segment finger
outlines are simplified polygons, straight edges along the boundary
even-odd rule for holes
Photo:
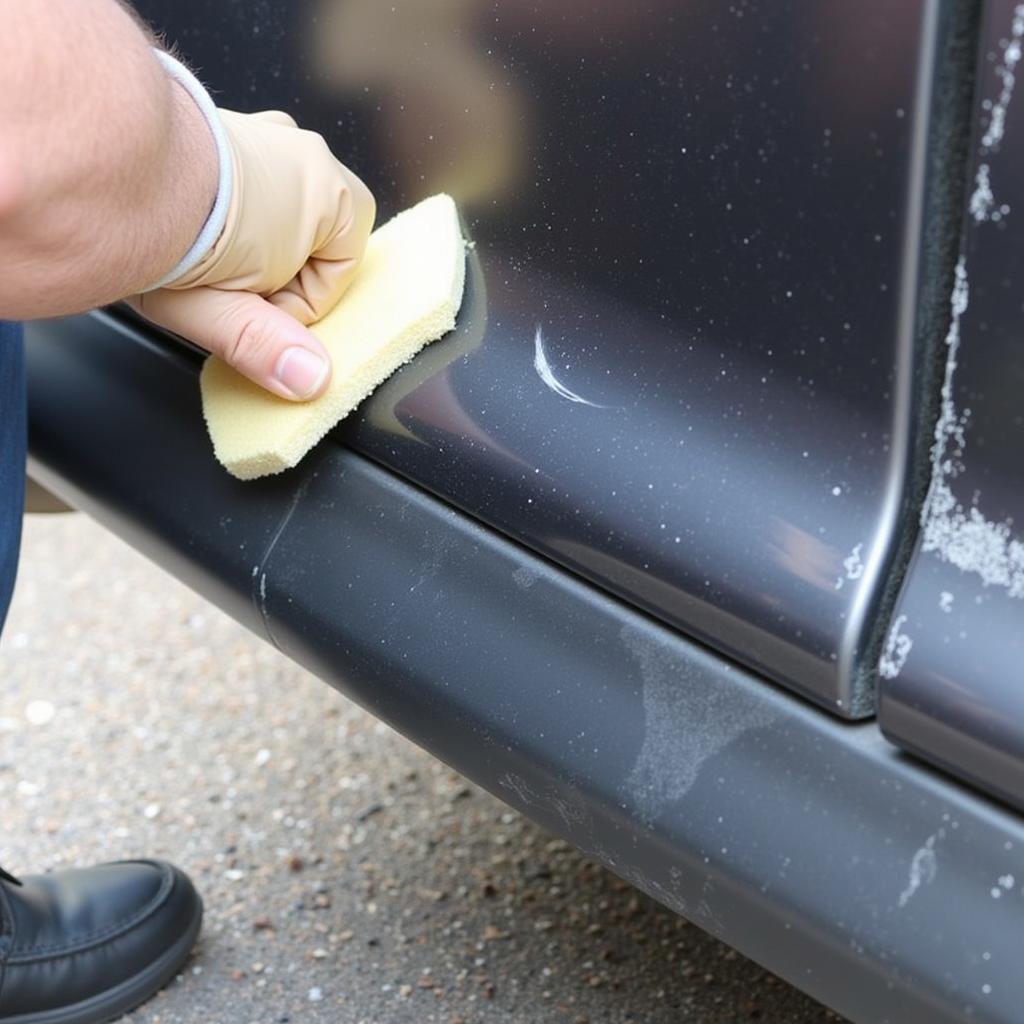
[[[253,118],[267,122],[293,128],[297,127],[297,123],[292,116],[283,111],[277,110],[267,110],[254,113],[250,115]]]
[[[161,289],[130,299],[132,306],[153,322],[190,340],[222,359],[256,384],[281,397],[292,400],[309,400],[322,394],[330,378],[331,366],[327,351],[316,337],[292,317],[254,293],[205,287],[180,290]]]
[[[266,300],[303,324],[311,324],[325,316],[341,299],[351,284],[360,262],[359,257],[340,260],[325,260],[312,256],[293,279]]]
[[[322,317],[338,303],[354,279],[374,223],[376,212],[375,201],[367,186],[354,174],[339,163],[339,207],[337,223],[291,280],[269,298],[271,302],[305,324],[314,322]]]

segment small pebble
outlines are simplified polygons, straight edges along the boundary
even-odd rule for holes
[[[46,700],[38,699],[30,701],[25,709],[25,717],[30,724],[39,726],[48,724],[52,721],[56,714],[56,710],[52,702]]]

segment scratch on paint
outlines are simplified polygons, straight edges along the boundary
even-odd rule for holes
[[[553,391],[561,397],[573,402],[596,408],[610,408],[584,398],[563,385],[555,376],[548,361],[545,351],[541,325],[537,326],[534,342],[534,367],[541,380]]]
[[[534,806],[542,799],[519,774],[509,772],[504,774],[499,781],[499,786],[512,791],[522,803],[528,806]]]
[[[937,875],[937,862],[935,850],[935,846],[938,840],[944,837],[945,833],[941,827],[936,833],[928,837],[923,846],[916,851],[911,861],[907,885],[900,894],[898,904],[900,908],[905,907],[909,901],[923,884],[930,884]]]
[[[520,774],[506,771],[499,781],[499,786],[512,792],[522,804],[551,810],[558,814],[567,830],[574,836],[574,841],[579,838],[580,827],[592,838],[593,827],[590,816],[584,801],[575,787],[567,784],[558,789],[553,786],[548,787],[547,795],[536,792]]]
[[[317,476],[315,472],[306,476],[294,493],[286,510],[280,520],[257,565],[253,566],[252,577],[254,582],[251,597],[269,639],[274,646],[279,647],[268,616],[266,606],[268,569],[271,557],[277,544],[291,520],[308,489],[313,479]],[[258,588],[256,581],[258,576]]]

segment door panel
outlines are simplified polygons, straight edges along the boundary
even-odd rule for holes
[[[382,217],[442,188],[459,200],[473,249],[474,274],[459,332],[396,376],[337,436],[424,487],[685,632],[846,716],[874,709],[865,657],[874,603],[888,567],[907,447],[911,332],[925,109],[918,96],[933,57],[935,4],[874,0],[854,5],[649,1],[642,3],[328,0],[223,4],[142,0],[140,10],[177,42],[227,107],[284,107],[325,136],[378,194]]]

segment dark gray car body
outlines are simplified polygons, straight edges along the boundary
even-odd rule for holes
[[[401,370],[291,474],[241,485],[213,463],[198,407],[196,354],[119,311],[33,326],[30,353],[33,472],[279,647],[423,745],[666,903],[848,1016],[861,1021],[1021,1020],[1024,984],[1016,965],[1024,938],[1024,819],[1000,800],[1020,806],[1024,708],[1017,685],[1020,599],[1012,520],[1023,495],[1016,458],[1020,246],[1013,217],[1024,109],[1004,93],[1024,27],[1012,3],[676,4],[348,2],[138,5],[194,61],[225,107],[285,107],[327,139],[376,189],[383,217],[440,188],[456,195],[471,242],[467,296],[456,331]],[[934,462],[970,526],[974,507],[995,529],[1008,581],[987,577],[917,524],[935,522]],[[931,452],[936,422],[951,424],[953,471]],[[971,306],[951,317],[950,299],[969,264]],[[905,755],[883,735],[944,769]]]

